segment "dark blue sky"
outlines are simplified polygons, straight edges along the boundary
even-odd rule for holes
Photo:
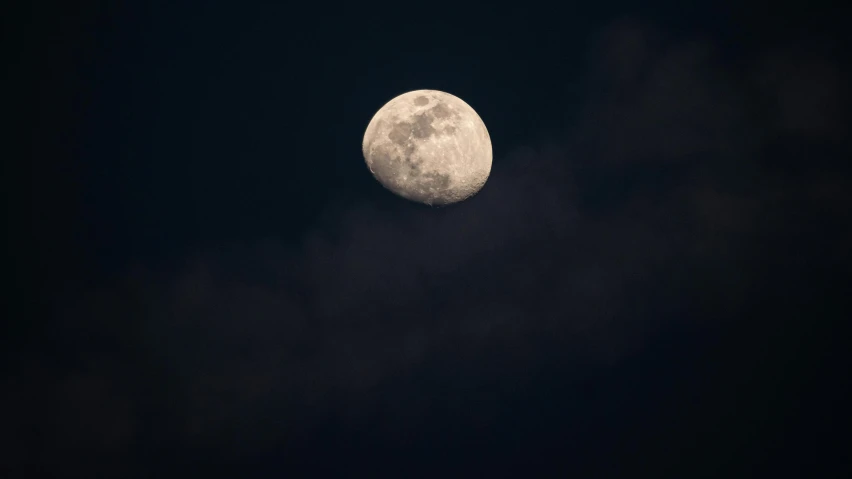
[[[9,163],[9,259],[16,277],[8,342],[0,465],[18,476],[142,477],[199,474],[229,477],[277,477],[291,472],[312,477],[564,477],[752,477],[793,472],[802,477],[842,476],[849,457],[842,441],[848,380],[840,331],[848,312],[850,209],[849,77],[837,12],[816,5],[782,4],[769,9],[741,3],[533,5],[304,5],[211,1],[61,4],[29,9],[13,29],[18,50],[9,63],[21,104],[27,161]],[[393,96],[419,88],[446,90],[471,104],[489,129],[494,149],[493,174],[480,194],[451,208],[427,208],[394,197],[373,179],[361,158],[361,138],[372,115]]]
[[[216,238],[245,240],[260,235],[292,237],[333,198],[370,189],[373,180],[364,176],[357,145],[376,106],[397,93],[427,87],[454,91],[488,117],[498,155],[547,133],[558,135],[581,114],[583,92],[576,86],[587,68],[590,38],[612,17],[612,6],[579,9],[567,25],[562,13],[515,6],[484,9],[460,6],[452,15],[421,12],[414,7],[398,13],[384,7],[349,7],[332,16],[311,9],[269,4],[236,7],[229,2],[207,2],[202,6],[179,1],[163,8],[144,5],[113,7],[91,33],[82,70],[89,91],[79,100],[84,119],[80,126],[80,154],[91,160],[80,166],[86,192],[82,196],[91,219],[94,254],[102,255],[113,240],[132,247],[105,261],[125,261],[139,254],[163,254]],[[691,22],[691,29],[716,30],[722,11],[707,12],[693,6],[667,23]]]

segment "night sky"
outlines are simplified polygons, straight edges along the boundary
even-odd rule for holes
[[[28,2],[2,22],[13,52],[4,57],[7,105],[18,106],[3,157],[7,221],[5,262],[14,279],[6,290],[0,406],[0,477],[200,477],[674,477],[852,477],[847,326],[852,295],[852,175],[850,46],[842,34],[849,18],[815,1],[752,6],[741,2],[440,3],[344,4],[237,1]],[[390,98],[415,89],[437,89],[457,95],[476,110],[489,130],[495,154],[491,177],[478,196],[438,209],[395,197],[372,177],[362,158],[361,140],[369,120]]]

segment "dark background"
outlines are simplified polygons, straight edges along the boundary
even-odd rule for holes
[[[0,428],[2,477],[282,477],[565,477],[850,477],[848,338],[852,188],[849,167],[850,76],[842,10],[811,1],[758,6],[740,2],[595,2],[584,4],[335,4],[270,2],[87,2],[28,2],[4,18],[6,103],[15,107],[4,154],[8,272]],[[491,178],[477,197],[447,208],[428,208],[395,197],[372,178],[360,155],[361,137],[373,113],[399,93],[422,88],[445,90],[470,103],[488,126],[495,154]]]

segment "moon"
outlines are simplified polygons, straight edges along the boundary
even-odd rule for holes
[[[489,134],[482,120],[473,108],[456,96],[438,90],[416,90],[397,96],[384,105],[372,118],[364,135],[362,149],[365,161],[372,174],[385,188],[402,197],[419,203],[442,206],[462,201],[478,193],[489,178],[492,162],[492,148]]]

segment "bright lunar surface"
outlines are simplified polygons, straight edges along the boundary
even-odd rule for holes
[[[402,197],[430,205],[447,205],[467,199],[478,192],[489,178],[492,162],[492,148],[489,134],[481,118],[468,104],[451,94],[434,90],[417,90],[400,95],[386,104],[374,115],[365,132],[362,147],[364,158],[371,172],[383,186]]]

